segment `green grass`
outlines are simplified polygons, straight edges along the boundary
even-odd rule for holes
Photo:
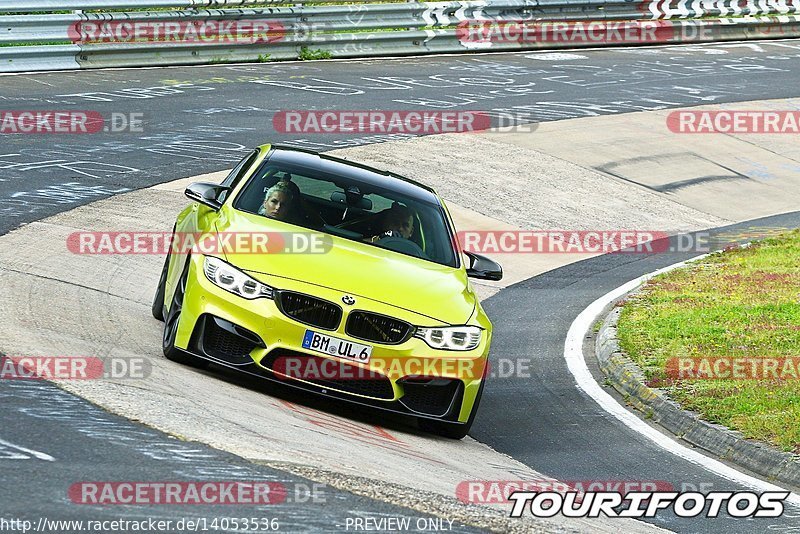
[[[312,60],[331,59],[332,57],[331,52],[322,50],[321,49],[311,50],[308,47],[302,46],[300,52],[297,59],[304,60]]]
[[[11,47],[34,46],[49,46],[68,45],[73,43],[70,41],[46,41],[44,42],[34,42],[12,43],[0,43],[0,47]]]
[[[800,379],[679,379],[666,371],[669,358],[682,357],[704,358],[727,357],[733,358],[800,357],[800,230],[779,237],[765,240],[750,247],[717,254],[684,268],[653,278],[641,291],[626,301],[619,323],[620,345],[644,371],[651,385],[662,387],[669,396],[685,408],[699,412],[704,419],[741,431],[746,437],[768,442],[786,451],[800,452]]]

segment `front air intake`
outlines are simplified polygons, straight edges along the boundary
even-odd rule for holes
[[[287,291],[280,291],[277,302],[282,313],[293,319],[305,324],[327,330],[336,330],[342,318],[342,309],[336,304],[304,294]]]
[[[398,344],[407,340],[411,335],[413,328],[410,324],[393,318],[373,313],[360,311],[355,311],[349,314],[345,329],[346,333],[355,338],[385,344]]]

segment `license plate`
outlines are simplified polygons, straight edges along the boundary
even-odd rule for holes
[[[371,355],[372,347],[312,331],[308,329],[305,333],[302,344],[303,348],[337,357],[347,360],[363,363],[369,362]]]

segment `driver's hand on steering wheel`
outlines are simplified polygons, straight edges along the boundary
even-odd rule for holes
[[[400,232],[393,230],[387,230],[387,231],[373,237],[367,238],[367,241],[371,243],[376,243],[384,238],[391,237],[405,238]]]

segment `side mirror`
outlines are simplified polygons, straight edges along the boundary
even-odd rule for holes
[[[498,281],[502,279],[503,275],[502,267],[497,263],[489,258],[479,254],[465,251],[464,253],[470,260],[470,264],[467,269],[467,276],[473,278]]]
[[[198,202],[215,210],[219,210],[223,204],[220,200],[223,193],[229,191],[229,188],[218,184],[203,182],[197,182],[189,185],[185,191],[185,195],[191,200]]]

